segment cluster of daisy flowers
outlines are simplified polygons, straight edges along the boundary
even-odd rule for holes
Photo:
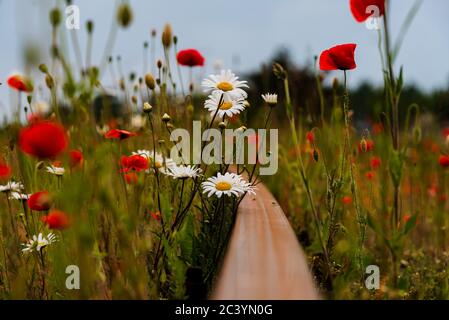
[[[122,157],[122,164],[125,175],[132,171],[144,171],[147,173],[154,173],[156,169],[161,174],[180,180],[202,178],[202,169],[193,165],[177,165],[171,158],[165,157],[161,153],[156,153],[146,150],[137,150],[128,157]],[[216,176],[211,177],[201,184],[204,192],[209,197],[216,195],[219,199],[222,195],[231,196],[240,196],[246,193],[255,194],[253,186],[240,175],[233,173],[226,172],[225,174],[218,172]],[[127,179],[128,184],[135,180]]]
[[[243,88],[248,88],[247,82],[238,80],[237,76],[229,70],[222,70],[220,74],[216,75],[211,75],[207,78],[203,80],[202,85],[209,94],[208,99],[204,102],[204,107],[210,112],[212,119],[221,118],[232,117],[245,110],[245,101],[247,94]],[[161,174],[180,180],[191,179],[204,178],[203,171],[199,166],[187,164],[177,164],[174,160],[155,151],[141,149],[136,151],[132,152],[130,156],[122,156],[120,161],[121,169],[128,184],[137,183],[138,179],[136,172],[154,173]],[[210,197],[214,195],[220,198],[222,195],[231,196],[240,196],[246,193],[254,193],[254,187],[240,175],[233,173],[223,173],[218,172],[216,176],[210,177],[201,183],[204,193]],[[114,129],[104,133],[105,138],[121,140],[127,139],[136,135],[136,133],[124,130]],[[270,106],[274,106],[277,102],[277,94],[267,94],[262,96],[263,100]],[[166,114],[162,118],[163,121],[170,121],[171,118]]]

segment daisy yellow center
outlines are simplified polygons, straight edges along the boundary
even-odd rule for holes
[[[229,110],[232,106],[232,102],[223,102],[220,106],[220,108],[218,109],[225,110]]]
[[[225,91],[229,91],[233,90],[233,85],[231,83],[224,81],[226,82],[221,82],[217,84],[217,88],[221,90],[227,92]]]
[[[225,191],[230,190],[232,186],[231,185],[231,184],[227,182],[222,181],[220,182],[219,182],[215,184],[215,188],[220,191]]]

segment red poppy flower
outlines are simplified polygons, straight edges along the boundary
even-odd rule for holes
[[[314,138],[314,133],[311,131],[310,131],[306,133],[306,139],[311,145],[314,141],[315,137]]]
[[[359,152],[368,152],[373,150],[374,148],[374,141],[370,139],[361,139],[363,140],[359,143],[358,148]]]
[[[410,215],[407,214],[403,216],[403,222],[406,223],[411,219],[411,215]]]
[[[378,135],[382,133],[384,129],[382,124],[380,123],[374,123],[372,126],[372,131],[374,135]]]
[[[129,137],[137,135],[136,133],[131,132],[124,130],[116,129],[112,129],[105,134],[105,138],[112,139],[118,139],[123,140],[129,138]]]
[[[373,156],[370,161],[370,165],[373,170],[377,169],[381,164],[381,159],[375,156]]]
[[[70,167],[82,167],[84,160],[83,154],[81,151],[77,150],[73,150],[69,152],[70,162]]]
[[[372,180],[375,178],[375,172],[371,171],[368,172],[367,171],[365,175],[367,179],[371,181]]]
[[[122,156],[121,161],[121,166],[123,167],[123,171],[126,172],[131,171],[129,170],[140,171],[145,170],[149,168],[149,165],[148,161],[145,157],[138,155],[134,155],[130,156]]]
[[[445,168],[449,167],[449,156],[445,155],[440,155],[439,160],[440,167],[441,166]]]
[[[7,79],[7,81],[8,85],[12,88],[16,90],[25,92],[29,92],[33,91],[33,86],[30,80],[20,75],[16,74],[11,76]]]
[[[150,212],[151,215],[154,220],[159,221],[161,219],[161,215],[159,211],[155,212]]]
[[[342,199],[343,204],[347,205],[352,203],[352,198],[349,196],[344,196]]]
[[[51,199],[49,194],[48,191],[41,191],[35,193],[30,196],[27,202],[28,207],[32,210],[39,211],[48,211],[51,205]]]
[[[58,210],[53,210],[46,216],[44,216],[40,219],[51,229],[55,229],[59,230],[66,229],[69,225],[69,219],[66,213],[63,212]]]
[[[383,16],[385,9],[385,0],[350,0],[350,8],[352,13],[354,17],[357,22],[363,22],[373,15],[378,13],[379,17]],[[371,6],[374,6],[378,8],[378,12],[374,11]]]
[[[42,122],[33,123],[21,130],[19,136],[19,145],[22,151],[28,154],[36,157],[40,159],[50,159],[54,158],[63,152],[66,148],[68,144],[68,138],[64,129],[60,124],[47,121],[40,121]]]
[[[177,56],[177,60],[180,65],[192,67],[197,66],[203,66],[204,64],[205,59],[204,58],[198,50],[194,49],[186,49],[178,52]]]
[[[427,191],[428,191],[428,195],[433,198],[437,196],[439,191],[439,190],[438,186],[433,185],[429,187]]]
[[[449,136],[449,127],[447,127],[443,129],[442,132],[443,137],[446,138]]]
[[[10,167],[5,163],[3,163],[0,159],[0,180],[6,180],[10,178],[11,176],[12,171],[11,167]]]
[[[128,172],[130,173],[125,173],[124,176],[125,180],[127,184],[137,184],[138,180],[138,178],[137,174],[133,172]]]
[[[354,58],[354,53],[356,48],[356,44],[341,44],[343,45],[338,45],[326,50],[321,53],[319,62],[321,70],[351,70],[356,68],[356,64]]]

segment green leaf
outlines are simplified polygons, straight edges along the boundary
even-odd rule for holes
[[[397,151],[393,151],[389,163],[389,167],[392,180],[394,186],[398,187],[402,178],[403,168],[403,164],[404,160],[402,155]]]
[[[417,216],[415,215],[414,215],[407,221],[404,227],[404,229],[403,234],[405,235],[411,231],[416,225]]]

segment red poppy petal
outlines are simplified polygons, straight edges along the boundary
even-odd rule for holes
[[[326,50],[321,53],[319,61],[320,69],[323,70],[329,71],[332,70],[337,70],[338,68],[335,64],[332,58],[331,58],[329,50]]]

